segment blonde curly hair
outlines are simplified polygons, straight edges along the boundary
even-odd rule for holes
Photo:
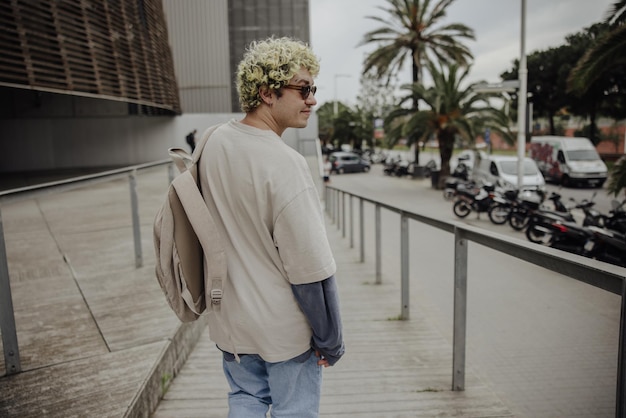
[[[246,50],[242,60],[238,66],[236,78],[236,86],[242,111],[248,113],[257,108],[261,103],[259,89],[264,86],[277,90],[286,85],[302,67],[310,72],[312,77],[316,77],[319,72],[319,61],[308,45],[299,40],[286,37],[278,38],[272,38],[261,41],[253,41]]]

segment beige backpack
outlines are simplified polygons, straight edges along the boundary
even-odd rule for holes
[[[170,306],[182,322],[194,322],[204,311],[219,310],[223,294],[222,288],[227,276],[226,259],[222,238],[202,196],[198,181],[198,162],[208,138],[218,126],[213,126],[205,132],[191,155],[181,148],[170,148],[169,153],[180,172],[169,187],[166,199],[155,217],[153,233],[156,257],[156,276]]]

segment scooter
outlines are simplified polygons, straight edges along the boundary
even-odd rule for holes
[[[531,215],[528,227],[525,232],[527,239],[532,242],[545,245],[565,251],[582,255],[586,255],[585,245],[593,237],[593,233],[587,228],[579,225],[573,221],[569,221],[553,213],[535,213]]]
[[[555,201],[555,209],[564,209],[565,211],[556,210],[552,211],[540,209],[532,212],[529,216],[525,233],[528,240],[535,243],[550,244],[555,240],[564,247],[585,245],[584,244],[590,232],[584,231],[586,226],[590,225],[592,221],[590,212],[594,202],[585,200],[577,204],[572,208],[582,209],[586,215],[582,226],[579,226],[570,211],[560,201],[560,195],[553,193],[549,199]],[[553,238],[555,234],[561,234]]]
[[[626,235],[626,199],[621,202],[614,200],[612,202],[612,209],[609,215],[601,215],[602,220],[601,221],[603,227],[607,229],[619,232]]]

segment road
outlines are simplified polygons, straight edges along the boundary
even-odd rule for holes
[[[612,208],[611,201],[615,199],[614,195],[609,195],[606,188],[571,188],[547,183],[546,187],[549,192],[555,191],[561,195],[563,201],[567,204],[571,197],[578,202],[584,199],[596,201],[595,207],[593,208],[607,215]],[[420,152],[420,164],[425,165],[428,161],[433,160],[439,165],[440,158],[437,152],[431,150]],[[412,152],[404,151],[386,151],[390,157],[397,159],[403,159],[408,161],[413,160],[413,156]],[[457,165],[456,157],[451,158],[451,169]],[[623,201],[623,195],[618,198]]]
[[[469,245],[468,272],[467,363],[489,383],[519,417],[614,417],[620,305],[620,297],[474,244]],[[410,284],[411,310],[425,310],[445,337],[452,339],[453,247],[451,235],[411,221],[410,228]],[[444,200],[441,191],[430,189],[428,181],[384,176],[380,165],[374,165],[370,173],[331,176],[331,184],[392,205],[445,220],[460,221],[452,214],[451,203]],[[399,220],[398,215],[382,210],[383,279],[399,276]],[[505,225],[493,225],[485,214],[478,218],[472,214],[464,222],[500,233],[512,239],[525,239],[524,235]],[[366,236],[373,237],[374,207],[365,205]],[[373,243],[367,241],[365,258],[374,259]],[[590,188],[579,193],[590,193]],[[563,197],[569,197],[563,188]]]

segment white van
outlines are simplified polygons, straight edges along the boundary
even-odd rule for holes
[[[474,178],[491,183],[504,188],[517,188],[518,184],[518,156],[492,155],[482,155],[475,171]],[[543,189],[545,186],[545,181],[534,160],[524,156],[522,183],[522,188],[529,189]]]
[[[538,136],[531,139],[529,155],[535,161],[546,180],[555,182],[567,186],[579,184],[586,184],[598,187],[602,187],[607,178],[607,167],[600,157],[591,141],[587,138],[575,137],[545,136]]]

